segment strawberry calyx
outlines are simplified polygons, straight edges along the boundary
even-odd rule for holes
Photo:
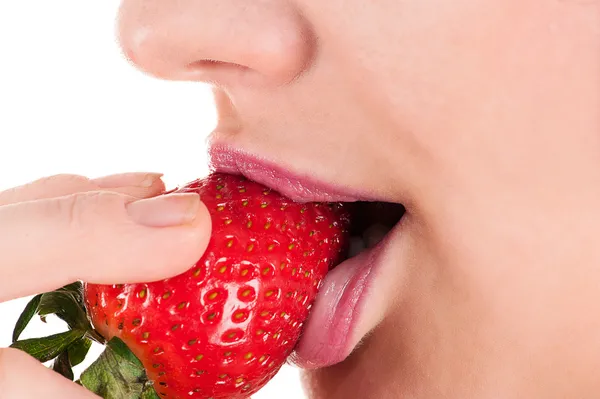
[[[159,398],[147,376],[143,365],[122,340],[116,337],[107,342],[103,336],[93,328],[89,320],[83,299],[83,283],[77,282],[53,291],[34,296],[25,307],[13,330],[13,344],[9,347],[21,350],[43,363],[52,361],[51,368],[59,374],[72,381],[74,380],[73,368],[83,362],[94,342],[105,345],[105,349],[98,359],[82,372],[79,379],[75,382],[83,386],[92,392],[106,399],[155,399]],[[44,337],[19,340],[20,336],[33,318],[37,315],[44,323],[48,315],[53,315],[64,321],[68,327],[67,331]]]
[[[158,397],[152,383],[147,378],[143,365],[139,360],[131,351],[123,341],[115,337],[108,342],[105,350],[97,360],[87,369],[82,373],[79,383],[91,391],[107,399],[158,399]]]

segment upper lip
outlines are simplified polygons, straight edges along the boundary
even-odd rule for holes
[[[259,156],[225,144],[211,143],[209,150],[209,166],[213,171],[234,174],[240,174],[251,180],[255,181],[275,190],[294,201],[301,202],[351,202],[372,200],[367,195],[328,183],[320,181],[310,176],[288,170],[274,162]]]

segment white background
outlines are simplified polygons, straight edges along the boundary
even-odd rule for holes
[[[171,187],[207,174],[204,139],[216,122],[209,88],[201,84],[164,82],[143,75],[125,61],[115,40],[114,22],[119,0],[1,0],[0,5],[0,190],[48,175],[59,173],[75,173],[92,177],[128,171],[156,171],[165,173],[165,182]],[[281,372],[254,399],[303,399],[296,369],[285,365]],[[9,346],[13,325],[26,302],[25,298],[0,304],[0,347]],[[36,321],[23,337],[37,336],[62,331],[63,325],[53,318],[47,325]],[[93,353],[97,355],[101,348],[95,346]]]

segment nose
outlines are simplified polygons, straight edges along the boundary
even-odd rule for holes
[[[231,83],[258,79],[280,84],[293,80],[309,66],[313,51],[313,36],[310,26],[299,11],[288,0],[123,0],[120,10],[118,23],[119,39],[125,55],[143,71],[162,79],[202,81],[226,86]]]

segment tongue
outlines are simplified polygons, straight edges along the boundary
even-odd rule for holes
[[[289,361],[301,367],[310,369],[328,366],[341,361],[348,356],[356,344],[355,340],[361,335],[356,333],[360,322],[361,304],[367,292],[372,271],[385,253],[384,249],[387,244],[390,230],[397,224],[404,212],[402,205],[378,203],[358,203],[352,217],[352,234],[349,245],[349,258],[328,272],[304,329],[303,336]]]
[[[329,272],[326,276],[304,329],[303,336],[291,357],[290,362],[304,368],[314,368],[323,367],[337,363],[347,357],[356,344],[354,330],[360,318],[360,303],[366,293],[372,270],[384,252],[383,247],[387,246],[384,238],[398,222],[404,213],[403,205],[384,203],[357,203],[353,211],[351,233],[348,258]]]
[[[366,250],[358,255],[345,261],[339,266],[328,273],[304,329],[303,336],[289,361],[298,366],[309,369],[324,367],[342,361],[350,352],[354,346],[352,330],[359,317],[358,305],[366,288],[376,249]]]

